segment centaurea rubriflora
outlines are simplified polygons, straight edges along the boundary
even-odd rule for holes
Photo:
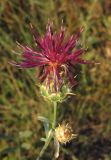
[[[13,62],[11,63],[21,68],[26,68],[26,69],[39,67],[40,71],[38,75],[38,79],[40,80],[40,83],[46,82],[46,87],[47,85],[48,89],[54,92],[59,92],[62,86],[64,85],[65,81],[67,81],[71,86],[75,86],[76,82],[72,73],[71,68],[75,66],[78,63],[82,64],[86,64],[90,62],[89,61],[81,59],[81,55],[85,52],[85,49],[83,48],[76,49],[80,35],[80,34],[83,30],[83,28],[80,28],[79,32],[77,34],[73,35],[70,37],[65,41],[65,35],[64,33],[65,29],[63,25],[62,25],[60,30],[58,33],[54,32],[53,32],[52,28],[53,24],[51,23],[52,22],[48,23],[46,27],[46,31],[45,35],[39,38],[35,28],[32,24],[30,25],[33,34],[33,38],[35,43],[38,47],[38,49],[32,49],[31,47],[20,45],[22,44],[17,43],[21,48],[23,51],[22,55],[22,60],[19,62]]]
[[[45,97],[51,96],[52,97],[48,99],[54,104],[54,114],[51,127],[49,127],[48,121],[49,120],[44,117],[39,116],[38,119],[42,121],[46,126],[45,129],[47,128],[46,135],[45,140],[44,138],[45,143],[43,148],[40,153],[40,154],[37,159],[38,160],[43,155],[51,140],[55,135],[57,144],[58,147],[59,145],[60,137],[59,139],[58,141],[57,137],[61,136],[61,134],[64,134],[65,138],[63,137],[64,142],[70,141],[73,137],[72,131],[70,127],[64,126],[66,127],[59,127],[59,129],[55,129],[56,127],[57,106],[57,102],[61,102],[64,98],[65,97],[67,92],[70,93],[70,88],[75,85],[76,85],[75,76],[76,75],[73,75],[72,69],[77,63],[82,64],[87,64],[91,62],[89,61],[81,59],[81,55],[85,52],[85,48],[81,48],[77,49],[78,42],[80,35],[84,28],[80,28],[79,32],[77,34],[73,35],[66,40],[65,35],[65,29],[63,25],[61,26],[60,31],[56,32],[53,31],[53,23],[51,22],[47,24],[46,28],[46,32],[44,36],[39,37],[34,26],[31,23],[31,29],[33,34],[33,38],[36,45],[37,45],[37,49],[32,49],[31,47],[20,45],[22,44],[17,43],[17,44],[23,51],[22,55],[21,53],[21,58],[22,58],[20,62],[14,62],[13,60],[12,64],[20,68],[26,68],[26,69],[38,67],[40,72],[38,75],[38,79],[40,80],[41,87],[45,82],[45,89],[43,88],[41,89],[44,97],[45,94]],[[59,154],[58,155],[58,151],[55,157],[57,158]],[[62,130],[59,136],[58,132]]]

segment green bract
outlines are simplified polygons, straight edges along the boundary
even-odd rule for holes
[[[66,85],[63,86],[61,91],[59,92],[51,92],[47,89],[45,85],[40,85],[40,91],[42,96],[47,100],[54,102],[62,102],[66,99],[67,95],[73,94],[71,92],[71,89]]]

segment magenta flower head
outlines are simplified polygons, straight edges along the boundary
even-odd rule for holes
[[[22,49],[23,51],[22,56],[22,60],[19,62],[12,62],[12,63],[20,68],[27,68],[25,69],[39,67],[40,71],[39,75],[38,73],[38,78],[42,84],[44,82],[46,86],[54,92],[59,92],[61,88],[66,82],[72,86],[76,84],[73,73],[71,72],[71,68],[75,66],[77,63],[84,64],[90,63],[91,62],[81,59],[81,55],[86,51],[82,48],[76,49],[77,43],[79,39],[80,35],[80,34],[83,30],[83,28],[81,28],[77,34],[73,35],[67,40],[65,42],[65,36],[64,34],[65,30],[62,24],[59,32],[57,33],[52,31],[53,23],[49,22],[46,27],[46,32],[44,36],[39,37],[34,26],[31,23],[31,28],[33,35],[34,41],[37,46],[37,49],[33,49],[29,47],[20,45],[18,42],[18,44]]]

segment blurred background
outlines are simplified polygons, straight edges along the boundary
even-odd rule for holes
[[[79,135],[77,139],[66,145],[61,146],[59,160],[111,160],[111,0],[36,0],[0,0],[0,160],[34,160],[37,156],[44,143],[40,141],[41,136],[44,136],[43,126],[37,119],[38,114],[48,117],[51,121],[52,106],[44,101],[38,89],[37,85],[36,73],[33,69],[27,70],[19,70],[18,68],[14,67],[8,63],[12,60],[18,60],[19,56],[13,52],[13,50],[17,52],[16,40],[25,45],[27,44],[33,47],[33,40],[29,25],[30,22],[35,25],[40,35],[44,34],[46,25],[48,21],[48,18],[54,22],[54,29],[59,30],[63,18],[66,28],[66,35],[68,36],[76,32],[82,26],[84,26],[84,31],[81,35],[81,41],[84,47],[88,47],[88,51],[84,56],[85,59],[99,61],[101,65],[79,66],[80,70],[78,77],[79,84],[74,88],[74,92],[76,95],[59,105],[59,117],[58,121],[66,120],[71,122],[75,133]],[[52,160],[54,150],[53,143],[51,143],[42,160]]]

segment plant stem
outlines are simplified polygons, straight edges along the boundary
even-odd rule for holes
[[[40,153],[36,160],[39,160],[43,155],[45,151],[49,145],[50,142],[53,137],[53,134],[56,124],[57,110],[57,102],[54,102],[54,113],[53,117],[52,128],[49,130],[48,135],[46,139],[46,141],[41,151],[40,152]]]
[[[54,112],[53,119],[52,128],[55,129],[56,124],[57,112],[57,102],[54,102]]]
[[[44,145],[39,155],[36,160],[39,160],[43,155],[49,144],[53,136],[53,131],[52,128],[49,132],[48,136]]]

